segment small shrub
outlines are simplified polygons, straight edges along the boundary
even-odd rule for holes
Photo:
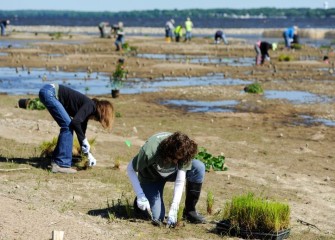
[[[225,205],[223,215],[223,220],[228,220],[233,228],[240,229],[247,229],[248,231],[277,232],[288,228],[290,223],[290,208],[288,204],[281,203],[279,202],[266,200],[258,197],[255,197],[253,193],[249,193],[244,195],[233,197],[233,199]]]
[[[258,94],[262,94],[264,91],[262,87],[259,83],[254,83],[252,84],[251,84],[245,87],[244,90],[245,92],[250,93]]]

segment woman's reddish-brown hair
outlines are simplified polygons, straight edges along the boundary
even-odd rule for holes
[[[197,153],[197,143],[191,139],[185,134],[178,131],[179,132],[175,132],[160,143],[157,150],[158,155],[167,163],[174,163],[185,164],[191,161]]]
[[[96,112],[95,116],[96,120],[100,122],[103,127],[103,128],[111,130],[114,121],[114,117],[115,113],[114,114],[114,109],[113,104],[106,100],[99,100],[95,98],[91,99],[95,102],[96,106]]]

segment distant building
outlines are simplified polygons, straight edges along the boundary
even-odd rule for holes
[[[327,10],[328,8],[328,2],[326,0],[324,3],[324,9]]]

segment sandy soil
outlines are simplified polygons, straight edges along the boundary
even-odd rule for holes
[[[335,121],[335,78],[332,64],[327,65],[321,62],[323,55],[328,54],[333,63],[334,52],[307,47],[299,51],[289,51],[282,49],[271,53],[271,62],[262,67],[180,63],[138,58],[130,54],[116,53],[111,39],[99,39],[95,36],[79,35],[63,36],[63,40],[51,40],[50,36],[42,34],[17,33],[6,39],[49,40],[50,42],[35,43],[26,49],[5,48],[0,51],[9,52],[8,56],[0,56],[0,66],[19,67],[45,67],[51,69],[97,71],[111,73],[118,58],[124,57],[131,76],[150,78],[165,76],[200,76],[210,73],[223,73],[225,77],[260,81],[264,89],[308,91],[334,98],[330,102],[319,104],[293,104],[287,101],[265,99],[259,95],[248,95],[241,92],[243,86],[214,86],[167,88],[160,92],[131,95],[122,94],[119,98],[113,99],[109,96],[100,96],[112,101],[118,114],[113,132],[106,132],[96,123],[90,122],[87,135],[97,141],[93,152],[99,163],[96,167],[70,176],[50,173],[47,159],[39,158],[39,145],[57,135],[59,130],[47,111],[30,111],[14,107],[19,98],[28,96],[0,95],[0,239],[51,239],[52,230],[64,230],[66,239],[230,239],[216,234],[213,230],[217,216],[206,214],[206,195],[211,190],[215,197],[214,212],[219,212],[227,201],[237,194],[252,192],[270,199],[286,202],[291,206],[291,239],[335,239],[335,225],[333,220],[335,216],[335,158],[334,154],[335,128],[319,124],[296,124],[304,122],[298,115],[306,115]],[[208,217],[209,223],[200,226],[186,223],[176,229],[169,230],[152,226],[148,221],[128,219],[124,216],[109,216],[108,211],[113,213],[112,203],[119,199],[132,201],[134,196],[125,172],[125,166],[146,139],[155,132],[183,130],[214,155],[224,153],[229,171],[207,173],[198,209]],[[237,39],[230,45],[213,45],[211,39],[195,39],[190,43],[165,43],[164,39],[145,37],[128,37],[129,44],[137,47],[139,53],[176,53],[191,56],[204,55],[214,57],[254,57],[253,46],[245,44],[243,39]],[[238,111],[233,113],[193,113],[159,104],[163,99],[224,100],[239,100]],[[287,54],[294,57],[296,61],[278,62],[279,54]],[[62,57],[44,59],[43,53],[62,53]],[[167,185],[166,202],[171,201],[172,185]],[[133,143],[129,148],[125,143],[126,139]],[[313,225],[301,224],[296,220],[301,220]],[[82,41],[75,45],[67,41]]]

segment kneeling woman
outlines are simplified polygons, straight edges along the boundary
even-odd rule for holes
[[[48,110],[51,115],[58,124],[60,128],[57,145],[53,153],[52,162],[52,172],[69,173],[74,173],[77,171],[71,168],[72,162],[73,134],[73,130],[75,131],[83,153],[87,155],[90,167],[96,165],[96,160],[90,152],[90,145],[85,135],[87,127],[88,120],[93,119],[100,122],[105,129],[111,129],[114,118],[114,110],[113,106],[110,102],[105,100],[91,99],[77,91],[74,90],[63,85],[53,84],[47,84],[39,91],[39,98]]]
[[[169,181],[174,182],[174,191],[172,203],[169,212],[167,222],[168,226],[174,226],[177,221],[177,215],[185,181],[187,179],[186,188],[186,198],[183,216],[192,223],[205,223],[205,219],[196,211],[195,207],[199,199],[205,172],[205,166],[200,160],[193,159],[197,152],[197,144],[186,135],[180,132],[171,133],[163,132],[151,136],[142,147],[139,152],[128,165],[127,172],[137,197],[135,203],[135,209],[138,208],[144,211],[152,211],[152,219],[155,223],[163,222],[165,215],[165,207],[163,199],[163,192],[165,184]]]

